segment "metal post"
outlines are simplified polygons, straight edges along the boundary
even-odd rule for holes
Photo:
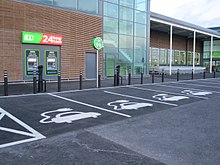
[[[154,83],[154,69],[153,67],[152,76],[152,83]]]
[[[173,27],[174,26],[170,25],[170,60],[169,62],[170,66],[169,73],[171,76],[172,72],[172,53],[173,39]]]
[[[177,81],[179,81],[179,68],[177,71]]]
[[[213,76],[213,78],[216,78],[216,69],[214,69]]]
[[[38,79],[38,92],[42,92],[43,90],[43,80],[42,76],[43,72],[43,67],[44,66],[40,65],[38,67],[39,72],[38,70],[39,74]]]
[[[121,75],[121,85],[123,85],[123,77]]]
[[[47,80],[44,80],[44,91],[45,93],[47,88],[46,81]]]
[[[207,78],[206,77],[206,72],[204,70],[203,75],[203,79]]]
[[[143,84],[143,72],[141,72],[141,84]]]
[[[79,85],[79,89],[82,90],[82,69],[80,67],[80,78]]]
[[[36,94],[37,93],[36,88],[36,83],[37,85],[36,80],[36,71],[34,69],[33,74],[33,94]]]
[[[131,75],[130,70],[129,68],[128,81],[128,85],[131,85]]]
[[[101,75],[99,73],[98,78],[98,88],[102,87],[101,86]]]
[[[210,73],[212,73],[212,64],[213,58],[212,60],[213,56],[213,36],[211,36],[211,41],[210,54]]]
[[[164,82],[164,69],[162,69],[162,82]]]
[[[118,75],[114,74],[114,86],[116,86],[117,82],[116,83],[117,79],[117,76]]]
[[[194,76],[194,72],[192,68],[191,79],[192,81],[194,77],[192,76]]]
[[[116,80],[117,84],[116,82],[117,86],[119,86],[119,78],[120,80],[119,70],[117,68],[116,76]]]
[[[193,71],[195,71],[195,59],[196,51],[195,53],[196,49],[195,51],[196,47],[196,32],[194,30],[194,34],[193,47]]]
[[[58,92],[61,92],[61,73],[62,72],[58,71]]]
[[[99,72],[99,51],[97,49],[97,57],[96,61],[97,63],[96,70],[97,68],[96,73],[97,71],[96,76],[96,81],[97,79],[96,83],[96,87],[99,88],[99,78],[98,80]]]
[[[4,96],[8,96],[8,77],[7,70],[4,70]]]

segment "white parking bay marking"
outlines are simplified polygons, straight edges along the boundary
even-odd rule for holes
[[[89,104],[74,100],[60,96],[52,94],[53,93],[48,93],[48,95],[58,98],[64,100],[75,103],[80,104],[85,106],[90,107],[101,110],[107,112],[115,114],[126,117],[128,117],[128,118],[132,116],[125,114],[117,112],[103,108]]]
[[[28,132],[18,130],[10,128],[2,127],[0,127],[0,130],[8,132],[25,136],[29,136],[26,139],[12,142],[7,143],[3,144],[0,144],[0,148],[2,148],[15,145],[20,144],[37,140],[45,138],[47,138],[41,134],[23,122],[6,111],[1,108],[0,109],[0,114],[1,112],[0,119],[1,121],[1,119],[6,117],[15,122],[19,125],[26,129]]]
[[[135,99],[147,101],[153,102],[161,104],[164,104],[172,106],[179,106],[176,104],[169,103],[158,101],[157,101],[149,99],[142,98],[140,97],[132,96],[124,94],[117,93],[113,92],[105,91],[104,92],[109,94],[121,96]]]

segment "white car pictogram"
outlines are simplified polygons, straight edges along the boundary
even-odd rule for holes
[[[201,96],[203,96],[207,95],[212,94],[212,92],[202,91],[196,91],[188,90],[184,90],[180,92],[187,95]]]
[[[160,100],[161,101],[178,101],[184,99],[189,99],[189,97],[183,96],[176,96],[165,94],[156,94],[158,95],[154,95],[153,98],[156,99]]]
[[[140,108],[149,106],[153,106],[153,104],[149,103],[143,103],[131,102],[128,100],[116,100],[118,101],[111,102],[106,105],[111,106],[115,107],[114,108],[114,110],[130,110],[134,109],[136,110]]]
[[[89,118],[96,118],[101,115],[100,113],[92,112],[85,112],[73,111],[73,109],[67,108],[63,108],[59,109],[52,111],[45,112],[40,115],[44,117],[46,117],[39,122],[44,123],[53,123],[51,122],[58,123],[72,123],[74,121]],[[48,115],[53,113],[58,113],[53,117],[49,116],[51,115]]]

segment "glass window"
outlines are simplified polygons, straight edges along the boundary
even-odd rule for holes
[[[120,54],[119,59],[120,59],[125,62],[132,63],[133,59],[133,38],[132,36],[120,35],[119,38],[119,56]]]
[[[77,0],[54,0],[54,6],[64,7],[65,8],[74,9],[74,11],[77,7]]]
[[[146,11],[146,2],[148,1],[144,0],[135,0],[135,9],[141,10],[142,11]]]
[[[174,53],[174,57],[173,64],[179,65],[180,63],[180,51],[179,50],[175,50]]]
[[[118,20],[113,18],[104,17],[104,25],[103,30],[106,32],[118,33]]]
[[[186,52],[184,51],[180,51],[180,63],[181,65],[185,65],[186,63]]]
[[[104,0],[112,3],[118,4],[118,0]]]
[[[157,48],[152,48],[151,51],[151,66],[159,66],[159,49]]]
[[[135,37],[134,40],[134,52],[135,56],[134,54],[135,63],[144,63],[145,59],[144,59],[146,55],[146,40],[145,38],[141,38]]]
[[[105,50],[104,48],[105,52],[108,48],[108,51],[106,52],[117,53],[118,49],[118,35],[116,34],[108,33],[104,32],[103,37],[103,42],[104,46]]]
[[[135,36],[144,37],[146,37],[146,25],[139,24],[135,23]]]
[[[43,4],[52,5],[53,4],[53,0],[25,0],[27,1],[39,3]]]
[[[124,21],[120,21],[119,28],[120,26],[120,32],[119,30],[120,34],[124,34],[133,35],[133,23],[131,22]]]
[[[195,61],[195,65],[200,65],[201,61],[200,63],[201,54],[200,53],[196,53]]]
[[[188,65],[192,65],[193,63],[193,53],[189,51],[188,50],[187,59],[187,63]]]
[[[118,6],[110,3],[104,2],[104,15],[107,16],[118,18]]]
[[[120,0],[120,5],[128,7],[133,8],[133,0]]]
[[[139,23],[146,24],[146,13],[142,12],[136,10],[135,13],[135,22]]]
[[[98,14],[98,0],[89,0],[89,3],[88,0],[78,0],[78,10],[81,11],[82,11],[93,14]]]
[[[205,51],[204,53],[203,51],[203,58],[210,58],[210,52],[209,51]]]
[[[159,54],[160,52],[159,57],[159,64],[162,65],[166,65],[167,54],[167,50],[165,49],[160,49]]]
[[[120,19],[131,21],[133,21],[133,10],[128,8],[124,7],[121,6],[120,9]]]
[[[167,49],[167,60],[168,58],[167,64],[170,65],[170,49]],[[172,58],[171,61],[173,65],[174,63],[174,50],[172,50]]]

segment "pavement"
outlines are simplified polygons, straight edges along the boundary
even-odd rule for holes
[[[47,92],[35,94],[32,94],[32,88],[31,84],[12,84],[14,88],[9,96],[0,96],[0,164],[11,165],[19,164],[48,165],[58,165],[62,164],[69,165],[114,165],[118,164],[131,165],[206,165],[219,165],[220,159],[220,113],[219,109],[220,89],[219,84],[220,78],[212,78],[212,75],[206,75],[206,79],[203,79],[203,74],[194,75],[194,80],[190,80],[190,75],[181,75],[180,82],[175,80],[176,75],[170,76],[166,75],[163,84],[161,81],[161,75],[155,75],[155,83],[152,83],[151,77],[144,78],[144,84],[140,84],[140,78],[132,79],[132,85],[127,85],[125,80],[123,85],[114,87],[111,80],[103,80],[103,86],[98,89],[94,87],[96,81],[84,81],[84,90],[79,90],[76,82],[67,82],[62,85],[62,92],[56,92],[56,84],[48,86]],[[30,89],[22,92],[23,87],[18,87],[18,85],[30,86]],[[77,87],[69,90],[64,90],[70,88],[74,83]]]

